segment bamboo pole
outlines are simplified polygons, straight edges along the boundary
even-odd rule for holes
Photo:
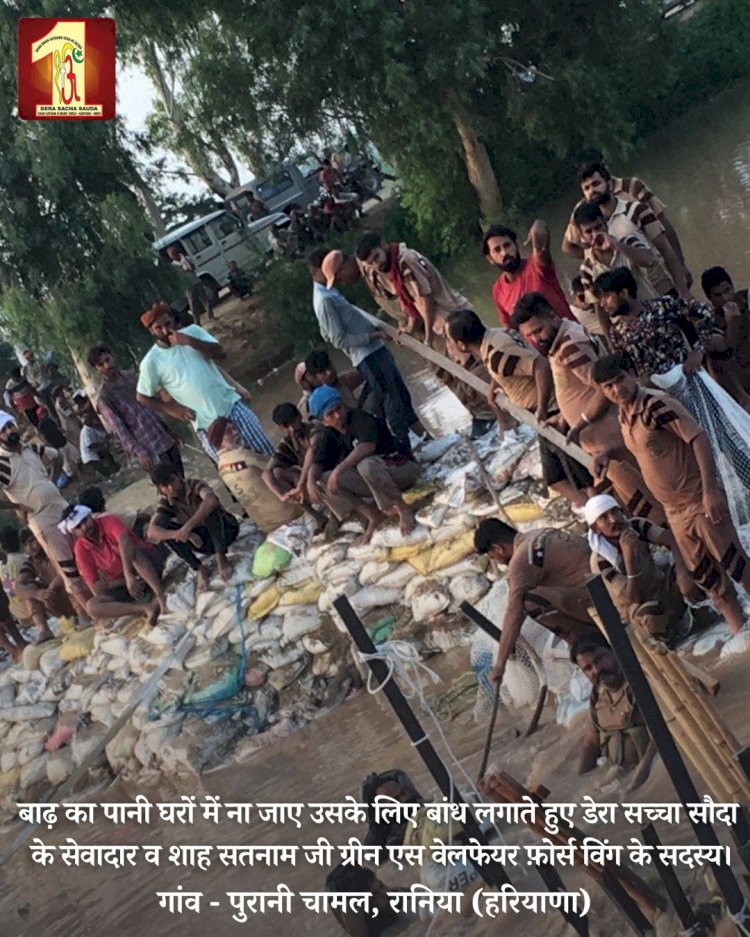
[[[381,319],[361,309],[363,315],[370,321],[374,328],[386,335],[399,345],[415,353],[422,358],[452,374],[477,392],[486,397],[489,390],[489,384],[449,358],[441,354],[422,342],[406,334],[399,333],[398,329]],[[499,405],[521,422],[531,427],[561,450],[591,471],[593,462],[591,458],[580,446],[568,442],[563,434],[556,430],[540,423],[531,412],[515,404],[500,391],[496,391],[496,399]]]
[[[690,718],[690,714],[672,686],[657,669],[652,658],[640,646],[643,654],[638,654],[638,659],[649,683],[658,697],[661,711],[670,730],[675,737],[683,753],[706,783],[713,796],[721,801],[732,800],[720,766],[707,750],[696,725]],[[634,642],[636,652],[639,648],[638,642]]]
[[[627,633],[602,579],[599,575],[589,581],[587,587],[623,673],[628,681],[650,734],[662,759],[663,763],[699,843],[704,846],[716,847],[720,845],[716,832],[710,823],[694,818],[687,806],[699,802],[698,793],[666,723],[661,709],[639,663]],[[737,878],[731,868],[718,863],[710,865],[714,878],[724,899],[727,911],[739,929],[750,924],[750,914]]]
[[[729,794],[731,802],[738,800],[750,804],[750,786],[734,759],[735,752],[739,749],[739,745],[723,722],[710,701],[694,686],[682,668],[679,656],[659,643],[652,640],[635,628],[636,644],[650,660],[657,673],[656,686],[668,688],[679,701],[679,713],[687,716],[686,722],[689,726],[694,745],[704,754],[713,769],[717,769],[722,781],[722,789]]]

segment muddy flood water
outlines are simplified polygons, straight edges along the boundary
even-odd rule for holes
[[[295,867],[227,869],[216,861],[208,870],[175,868],[164,849],[161,868],[140,862],[137,870],[67,868],[59,862],[47,868],[32,864],[25,846],[0,869],[0,936],[5,937],[118,937],[131,934],[152,937],[251,934],[255,937],[330,937],[343,932],[332,917],[317,917],[298,908],[292,915],[253,916],[244,924],[235,923],[225,892],[271,890],[281,881],[297,892],[322,890],[326,870],[302,862]],[[651,137],[617,172],[635,174],[646,180],[666,205],[683,244],[698,296],[700,272],[709,265],[720,264],[729,270],[739,288],[750,282],[750,83],[742,83]],[[143,792],[154,801],[173,801],[183,794],[218,795],[226,802],[334,802],[350,794],[358,800],[360,783],[369,772],[399,767],[408,773],[425,796],[435,795],[435,786],[385,702],[360,693],[289,737],[262,748],[246,762],[219,769],[178,789],[162,781],[138,790],[121,783],[86,796],[92,800],[123,801]],[[565,730],[554,724],[554,707],[548,704],[537,732],[528,740],[510,738],[510,728],[528,723],[528,710],[500,713],[491,759],[524,784],[542,783],[551,790],[551,802],[577,801],[585,793],[612,803],[626,798],[625,783],[600,769],[583,782],[575,773],[583,723]],[[303,828],[199,822],[192,827],[158,825],[118,827],[102,819],[91,827],[60,823],[52,832],[43,827],[36,834],[49,844],[62,844],[68,836],[87,844],[171,845],[180,844],[314,844],[319,835],[339,843],[364,834],[362,826],[327,827],[305,822]],[[402,349],[397,352],[425,423],[435,434],[465,428],[469,418],[452,395]],[[559,913],[540,918],[525,914],[492,922],[451,917],[439,920],[431,933],[471,937],[495,934],[555,937],[568,932]],[[734,661],[717,672],[723,683],[718,705],[742,744],[749,742],[746,661]],[[472,779],[479,767],[487,727],[474,724],[470,706],[442,725],[454,752]],[[472,299],[488,323],[495,319],[490,296],[493,273],[481,257],[464,260],[446,271],[454,285]],[[615,935],[629,933],[623,919],[591,881],[588,885],[594,904],[590,921],[592,934]],[[254,405],[267,426],[273,406],[282,399],[296,399],[288,368],[265,380]],[[205,894],[202,913],[174,916],[159,908],[155,893],[178,887]],[[454,676],[470,669],[467,648],[458,648],[429,661],[447,682],[429,690],[434,701]],[[576,194],[572,185],[568,196],[555,205],[540,206],[538,216],[547,219],[556,245]],[[658,762],[637,800],[651,802],[674,799],[663,766]],[[542,881],[529,869],[510,870],[514,886],[540,891]],[[388,885],[403,885],[417,879],[386,865],[380,875]],[[0,830],[0,854],[9,847],[22,828],[16,823]],[[694,842],[686,830],[661,827],[663,841]],[[569,889],[586,884],[576,871],[562,870]],[[506,842],[530,842],[529,833],[505,830]],[[697,871],[680,875],[705,898]],[[575,266],[565,257],[558,262],[564,279],[573,275]],[[621,842],[638,831],[621,828],[606,833]],[[424,935],[428,922],[416,922],[405,933]]]

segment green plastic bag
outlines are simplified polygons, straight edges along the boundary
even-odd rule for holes
[[[292,556],[290,552],[273,544],[266,540],[255,552],[253,559],[252,574],[257,579],[267,578],[287,567],[291,561]]]

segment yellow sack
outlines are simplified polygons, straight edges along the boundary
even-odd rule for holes
[[[402,494],[403,500],[410,505],[440,490],[440,486],[434,482],[429,482],[410,488]]]
[[[292,589],[290,589],[281,594],[280,600],[279,604],[283,606],[301,604],[312,604],[317,602],[323,590],[323,586],[317,580],[311,579],[298,584]]]
[[[474,530],[467,530],[466,532],[453,539],[435,545],[414,556],[408,558],[407,562],[422,575],[426,575],[448,566],[455,564],[470,554],[474,551]]]
[[[75,631],[75,623],[71,619],[66,616],[62,616],[59,620],[59,626],[62,634],[65,635],[69,634]]]
[[[94,641],[96,631],[95,626],[81,631],[76,631],[66,636],[60,648],[59,655],[60,659],[67,662],[88,656],[93,651]]]
[[[522,523],[535,521],[540,519],[543,515],[542,509],[536,504],[532,502],[519,502],[504,506],[505,513],[511,522],[516,523]]]
[[[20,786],[21,766],[17,766],[6,772],[0,772],[0,797],[4,796],[17,790]]]
[[[277,587],[273,584],[262,592],[249,607],[247,615],[248,619],[257,620],[262,619],[272,611],[279,603],[281,597]]]
[[[387,558],[389,562],[401,562],[409,559],[424,551],[426,541],[423,540],[412,544],[408,544],[401,546],[391,547]]]

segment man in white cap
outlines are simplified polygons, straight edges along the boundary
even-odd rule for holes
[[[623,621],[645,630],[655,638],[672,645],[678,625],[685,618],[686,606],[681,589],[693,599],[698,592],[676,548],[671,533],[644,518],[627,518],[613,496],[604,494],[591,497],[585,505],[585,518],[589,529],[588,538],[591,549],[591,571],[596,575],[601,575],[611,599]],[[663,547],[672,552],[674,563],[666,566],[656,565],[651,546]]]
[[[78,572],[73,555],[70,538],[57,528],[61,516],[69,505],[52,480],[59,475],[62,463],[61,453],[50,447],[23,444],[14,416],[0,410],[0,488],[4,497],[0,497],[0,509],[11,509],[25,517],[29,527],[42,546],[49,559],[62,576],[67,592],[82,611],[90,594]]]
[[[390,351],[383,343],[384,334],[372,326],[361,310],[349,302],[335,287],[346,267],[344,255],[339,251],[328,251],[323,248],[315,248],[306,255],[307,267],[314,282],[313,297],[313,308],[319,323],[322,338],[346,354],[364,379],[380,399],[385,417],[391,431],[401,445],[408,444],[409,427],[421,435],[424,431],[414,410],[409,391]]]
[[[104,514],[95,518],[88,507],[79,504],[68,507],[59,524],[60,530],[74,538],[74,555],[81,574],[93,594],[87,605],[88,614],[98,622],[130,615],[141,610],[146,614],[150,625],[156,625],[159,614],[167,612],[165,591],[161,578],[166,556],[164,549],[148,545],[138,537],[116,515]]]

